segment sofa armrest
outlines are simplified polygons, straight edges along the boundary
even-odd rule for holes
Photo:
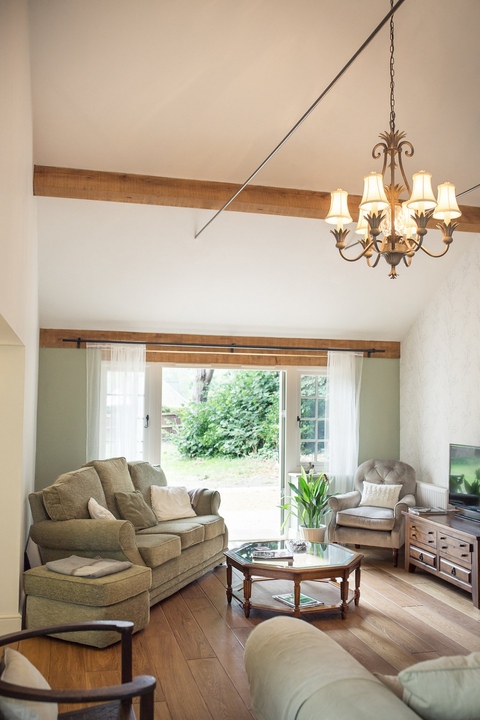
[[[138,565],[145,565],[137,548],[134,528],[130,522],[123,520],[105,520],[73,519],[72,520],[58,521],[48,520],[33,524],[30,531],[31,539],[42,549],[54,551],[58,557],[73,554],[92,556],[97,555],[127,560]]]
[[[398,720],[418,720],[418,716],[389,689],[378,680],[344,649],[325,633],[303,620],[285,617],[275,617],[267,620],[256,626],[250,634],[245,645],[245,666],[251,691],[252,707],[255,717],[265,720],[312,720],[316,718],[354,718],[358,720],[370,720],[374,718],[394,718]]]
[[[221,501],[220,493],[216,490],[212,490],[204,488],[196,488],[198,489],[189,490],[190,501],[193,508],[197,515],[219,515],[219,509]]]

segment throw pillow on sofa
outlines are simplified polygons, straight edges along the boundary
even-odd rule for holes
[[[466,656],[447,656],[418,663],[405,669],[398,674],[398,679],[404,688],[403,701],[407,704],[424,720],[477,720],[480,716],[480,651]]]
[[[88,509],[91,519],[110,520],[116,520],[115,516],[105,507],[97,502],[95,498],[91,497],[88,502]]]
[[[156,517],[152,510],[147,504],[139,491],[131,492],[115,492],[115,498],[120,516],[122,519],[130,521],[136,530],[146,529],[157,524]]]
[[[190,497],[185,487],[164,487],[153,485],[151,487],[151,502],[156,518],[159,522],[177,519],[196,517],[196,514],[190,503]]]

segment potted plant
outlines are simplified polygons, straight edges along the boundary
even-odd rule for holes
[[[282,525],[283,529],[291,515],[297,518],[304,540],[312,542],[324,542],[326,525],[322,522],[328,510],[328,499],[332,496],[328,491],[330,481],[326,474],[314,475],[312,470],[307,473],[302,465],[297,485],[293,482],[288,483],[291,493],[290,500],[279,506],[282,510],[286,510],[287,514]]]

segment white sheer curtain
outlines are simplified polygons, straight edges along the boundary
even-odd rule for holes
[[[359,400],[363,360],[363,356],[350,352],[328,352],[328,379],[329,387],[327,405],[327,428],[328,452],[327,475],[332,478],[332,491],[343,493],[353,489],[353,477],[358,464],[359,422]]]
[[[122,456],[130,460],[141,459],[142,448],[145,383],[146,351],[145,345],[129,344],[109,344],[87,343],[87,461]]]

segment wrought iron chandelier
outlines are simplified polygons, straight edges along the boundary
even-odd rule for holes
[[[458,223],[454,222],[461,214],[456,200],[455,186],[448,181],[438,186],[438,200],[434,195],[431,185],[431,174],[422,170],[413,175],[411,189],[403,167],[402,152],[409,158],[414,155],[414,147],[405,138],[407,134],[395,128],[394,43],[394,14],[390,18],[390,115],[389,130],[378,135],[383,140],[375,145],[372,152],[372,158],[377,159],[383,156],[383,167],[381,173],[372,172],[364,178],[364,189],[359,208],[359,217],[355,232],[361,236],[359,240],[347,246],[346,237],[350,231],[343,226],[352,222],[348,207],[348,193],[340,188],[332,192],[330,209],[325,221],[337,226],[331,231],[336,241],[335,245],[343,259],[354,262],[364,257],[369,267],[376,267],[382,256],[390,266],[389,277],[394,280],[397,276],[396,266],[402,261],[409,267],[415,254],[421,250],[431,257],[438,258],[446,254],[453,239],[452,235]],[[427,230],[427,224],[432,216],[440,222],[436,225],[443,233],[444,250],[436,255],[424,247],[423,243]],[[361,251],[354,256],[350,251],[360,244]],[[396,182],[396,170],[400,173],[402,182]],[[389,170],[389,183],[385,186],[384,179]],[[401,196],[407,193],[410,199],[402,201]]]

